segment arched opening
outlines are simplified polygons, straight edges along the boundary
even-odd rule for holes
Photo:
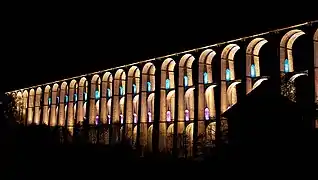
[[[246,52],[246,94],[247,94],[252,91],[252,90],[259,85],[259,84],[256,86],[255,85],[254,79],[260,77],[260,64],[259,60],[260,58],[259,56],[261,48],[268,42],[266,39],[262,38],[255,38],[248,44]],[[261,81],[257,82],[260,83],[263,81]]]
[[[296,87],[294,81],[295,80],[290,81],[290,75],[286,75],[291,73],[292,78],[298,77],[300,76],[294,76],[296,66],[295,68],[294,63],[295,65],[294,58],[294,52],[296,52],[293,48],[294,42],[301,36],[305,34],[303,31],[296,29],[287,32],[282,38],[280,44],[280,62],[281,78],[282,76],[281,83],[281,94],[287,97],[292,101],[296,101]],[[302,71],[308,69],[301,69]],[[300,65],[299,62],[298,65]],[[299,66],[298,69],[300,69]]]
[[[99,110],[100,96],[101,83],[101,79],[99,75],[95,74],[92,78],[91,81],[90,86],[91,95],[90,93],[90,98],[89,102],[90,104],[89,109],[90,107],[89,116],[89,124],[92,125],[98,125],[100,120],[99,116],[100,116]]]
[[[192,156],[193,154],[192,149],[193,151],[193,136],[194,126],[193,128],[194,124],[192,123],[190,123],[186,128],[185,130],[186,134],[184,142],[185,142],[184,146],[186,150],[186,156]]]
[[[88,83],[87,79],[84,77],[82,77],[79,82],[78,85],[78,91],[75,97],[73,97],[77,99],[76,109],[77,107],[77,119],[76,117],[77,124],[82,125],[84,120],[86,119],[86,109],[87,99]]]
[[[40,123],[41,114],[41,110],[42,94],[42,90],[39,86],[36,90],[35,100],[35,104],[34,111],[35,112],[34,117],[34,123],[37,125],[41,124]]]
[[[111,73],[109,72],[107,72],[103,75],[102,80],[102,87],[100,101],[100,115],[99,117],[100,123],[104,125],[105,126],[108,124],[110,124],[111,118],[111,104],[112,92],[112,88],[113,78]],[[105,128],[106,130],[106,127]]]
[[[50,117],[50,123],[49,121],[50,126],[56,126],[57,124],[57,115],[58,105],[59,101],[58,103],[58,98],[56,97],[59,97],[59,86],[58,84],[54,84],[52,88],[51,95],[49,98],[49,103],[48,101],[50,108],[49,107]]]
[[[236,53],[240,48],[238,45],[234,44],[228,44],[223,50],[221,56],[221,106],[221,114],[227,110],[230,106],[236,103],[237,99],[237,94],[235,86],[232,86],[231,92],[231,96],[226,95],[229,87],[235,80],[234,58],[234,57]],[[231,100],[228,99],[231,98]],[[236,82],[235,85],[237,84]],[[232,102],[231,104],[229,103]]]
[[[67,110],[67,102],[64,100],[68,99],[66,97],[68,93],[67,91],[68,89],[66,81],[65,83],[64,81],[61,85],[61,87],[58,100],[59,100],[59,111],[61,112],[58,112],[58,126],[62,127],[66,126],[65,125]]]
[[[192,76],[192,66],[195,59],[191,54],[186,54],[181,57],[181,58],[179,62],[179,66],[178,71],[179,71],[178,94],[178,124],[177,133],[176,131],[178,137],[182,136],[183,133],[187,124],[189,124],[194,118],[194,86]],[[187,82],[185,82],[185,78],[183,77],[186,77]],[[201,80],[203,76],[203,72],[201,78]],[[176,148],[180,149],[180,146]],[[180,145],[177,142],[178,146]],[[189,137],[192,138],[194,137]]]
[[[153,125],[149,125],[151,126],[148,128],[148,134],[147,132],[148,136],[147,138],[148,142],[147,143],[148,147],[148,151],[151,152],[152,152],[152,143],[153,129]]]
[[[113,87],[112,107],[112,120],[111,118],[113,130],[112,139],[116,142],[120,140],[120,133],[121,121],[124,121],[125,115],[124,109],[123,109],[125,102],[126,78],[126,74],[124,70],[122,69],[118,69],[115,74],[114,82]]]
[[[172,151],[173,141],[173,134],[168,135],[167,133],[172,126],[175,118],[175,83],[175,79],[174,72],[176,63],[172,58],[168,58],[163,61],[163,62],[161,66],[160,99],[160,110],[159,133],[159,151],[163,151],[167,150],[168,152]],[[173,133],[173,129],[169,131],[172,132]],[[166,128],[169,127],[168,129]],[[166,137],[169,136],[171,137]]]
[[[22,95],[23,99],[23,103],[22,116],[22,120],[25,125],[27,124],[27,118],[28,102],[28,91],[26,90],[24,90]]]
[[[134,141],[133,136],[133,130],[137,125],[139,113],[138,111],[139,107],[139,102],[140,82],[140,71],[138,67],[137,66],[133,66],[129,69],[128,73],[127,88],[127,96],[126,94],[127,99],[126,114],[127,115],[126,120],[126,125],[127,135],[129,140]],[[132,142],[133,146],[137,142]]]
[[[34,109],[35,92],[35,90],[33,89],[31,89],[29,93],[28,108],[28,117],[27,124],[29,125],[33,123]]]
[[[167,137],[166,143],[167,141],[166,147],[168,152],[172,153],[173,147],[173,142],[174,128],[174,124],[170,124],[168,127],[167,131],[167,135],[166,139]]]
[[[155,69],[156,71],[154,64],[150,63],[146,63],[143,68],[142,71],[142,75],[141,98],[141,102],[148,102],[146,103],[141,103],[141,113],[140,118],[141,116],[140,123],[140,131],[141,143],[142,147],[146,147],[147,143],[151,141],[146,140],[149,137],[147,129],[152,123],[154,119],[154,102],[155,82]],[[148,145],[148,147],[153,145]],[[143,141],[142,143],[142,139],[144,139]]]

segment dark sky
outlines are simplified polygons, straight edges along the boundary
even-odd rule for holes
[[[254,21],[255,16],[249,17],[248,13],[223,15],[209,11],[190,11],[186,9],[158,10],[127,11],[122,9],[118,11],[109,7],[102,11],[88,10],[84,7],[80,9],[72,8],[52,8],[20,11],[16,10],[8,12],[5,16],[3,26],[2,49],[1,67],[2,81],[1,91],[5,91],[51,81],[117,66],[194,48],[240,37],[300,23],[318,18],[309,17],[287,18],[282,16],[260,17],[258,21]]]

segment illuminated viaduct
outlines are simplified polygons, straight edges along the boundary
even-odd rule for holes
[[[72,137],[74,125],[86,122],[94,129],[99,129],[99,134],[93,129],[90,133],[89,140],[93,143],[109,144],[117,142],[124,138],[148,151],[156,150],[170,152],[180,145],[178,138],[181,134],[187,134],[187,141],[190,142],[202,140],[213,144],[218,138],[223,136],[226,131],[226,119],[220,118],[223,113],[239,100],[238,86],[242,86],[244,95],[250,92],[265,80],[272,77],[268,74],[264,74],[261,65],[263,60],[260,51],[266,46],[274,52],[272,56],[280,70],[278,77],[289,75],[289,81],[293,81],[299,76],[313,72],[315,80],[315,100],[317,104],[318,90],[318,38],[317,21],[305,23],[290,27],[200,48],[110,69],[59,81],[8,92],[16,97],[18,106],[19,117],[26,125],[33,124],[43,124],[51,126],[66,127]],[[307,38],[310,49],[304,53],[312,53],[312,59],[305,59],[313,63],[311,68],[298,72],[294,72],[293,45],[296,39]],[[189,143],[188,150],[191,155],[193,148],[193,143]],[[244,66],[236,65],[237,58],[241,59],[240,63]],[[241,52],[241,56],[235,56]],[[240,75],[235,71],[241,71]]]

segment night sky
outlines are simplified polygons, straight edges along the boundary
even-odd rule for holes
[[[109,7],[102,11],[87,10],[83,8],[75,10],[71,8],[15,11],[8,12],[4,17],[2,43],[1,73],[2,83],[0,91],[6,91],[61,79],[108,68],[148,59],[155,57],[212,44],[274,29],[296,24],[310,20],[318,19],[310,17],[287,18],[284,16],[260,17],[258,22],[246,14],[235,14],[236,20],[231,20],[231,15],[223,16],[210,12],[205,11],[200,13],[177,9],[156,11],[116,11]]]

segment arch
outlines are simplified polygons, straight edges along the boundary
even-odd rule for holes
[[[194,125],[195,124],[191,123],[186,127],[186,138],[187,138],[185,142],[187,143],[187,154],[188,156],[192,156],[193,142],[193,137]]]
[[[67,106],[65,100],[65,96],[69,93],[67,92],[68,88],[67,86],[68,86],[67,82],[62,82],[60,90],[59,99],[60,99],[59,106],[59,112],[57,112],[59,117],[58,118],[58,125],[61,126],[65,126],[66,116],[65,116],[67,112]]]
[[[186,115],[187,113],[186,111],[188,110],[189,116],[190,117],[185,117],[185,121],[186,120],[189,118],[189,120],[193,120],[194,118],[194,113],[195,109],[194,104],[194,89],[196,88],[191,87],[193,88],[190,88],[186,91],[184,97],[185,109],[184,111]]]
[[[35,100],[34,113],[34,123],[38,125],[40,124],[41,114],[41,109],[42,93],[42,88],[40,87],[39,86],[36,90]]]
[[[126,102],[127,100],[126,107],[126,113],[125,111],[126,117],[126,128],[124,128],[128,131],[126,133],[128,137],[127,138],[132,140],[133,138],[133,124],[137,122],[138,116],[138,102],[140,87],[140,71],[138,67],[136,66],[131,66],[128,71],[127,87]]]
[[[148,129],[147,135],[148,134],[147,140],[148,150],[150,152],[152,152],[152,144],[153,130],[153,125],[151,125]]]
[[[226,82],[227,81],[234,81],[235,79],[234,61],[234,57],[236,53],[240,48],[237,44],[228,44],[223,50],[221,54],[221,98],[221,114],[226,111],[229,106],[229,102],[231,102],[233,101],[228,99],[229,97],[227,92],[229,92],[228,90],[229,88]],[[231,88],[230,91],[233,96],[229,96],[231,97],[235,97],[236,99],[236,90],[235,88]]]
[[[99,75],[97,74],[96,74],[92,76],[90,84],[89,104],[89,124],[91,125],[95,125],[96,123],[96,115],[99,114],[99,112],[96,114],[96,100],[99,100],[100,98],[100,89],[101,79]]]
[[[253,89],[257,88],[263,81],[268,80],[268,78],[261,78],[257,80],[254,84],[252,88]]]
[[[222,63],[221,64],[221,80],[226,80],[225,74],[226,76],[226,70],[229,69],[230,71],[230,80],[235,80],[234,60],[234,57],[236,53],[240,48],[237,44],[228,44],[223,50],[221,54]]]
[[[111,73],[109,72],[105,72],[103,76],[102,75],[101,90],[100,96],[101,94],[100,101],[100,110],[101,108],[100,115],[100,122],[103,124],[108,124],[106,123],[110,121],[108,119],[109,112],[107,104],[109,99],[112,97],[112,92],[113,86],[112,88],[113,82],[113,78]]]
[[[214,93],[214,87],[216,87],[216,85],[210,85],[210,86],[206,88],[204,95],[205,95],[205,105],[204,107],[209,109],[209,116],[214,118],[216,117],[216,113],[214,97],[215,96]],[[205,109],[204,111],[204,117],[205,115]]]
[[[67,127],[69,131],[72,135],[73,133],[73,127],[75,123],[76,110],[76,106],[77,96],[76,87],[77,81],[73,79],[69,84],[69,88],[68,97],[69,97],[68,102],[67,119]]]
[[[254,38],[248,45],[246,51],[246,94],[247,94],[252,91],[254,86],[253,83],[252,78],[255,78],[260,76],[260,72],[259,55],[260,49],[268,42],[266,39],[262,38]],[[257,87],[259,85],[258,83]]]
[[[294,74],[289,80],[289,81],[294,82],[296,78],[300,77],[301,76],[308,76],[308,74],[306,73],[296,73],[298,74]]]
[[[87,94],[87,88],[88,82],[86,78],[84,77],[83,77],[79,80],[78,87],[77,104],[76,106],[77,110],[77,119],[76,117],[77,122],[75,123],[82,123],[86,117],[86,105],[87,103],[85,101]]]
[[[29,94],[27,90],[24,90],[22,95],[23,99],[23,106],[22,115],[22,119],[24,124],[27,124],[27,118],[28,104],[29,106],[28,101],[28,96]]]
[[[152,93],[148,96],[147,101],[147,114],[148,116],[147,115],[148,122],[152,122],[154,119],[154,97],[155,93]]]
[[[231,106],[235,104],[236,102],[237,104],[237,98],[236,89],[236,85],[240,84],[242,82],[234,82],[228,87],[227,92],[227,98],[229,106]]]
[[[34,107],[35,94],[35,90],[33,89],[31,89],[29,93],[28,108],[28,117],[27,124],[29,125],[33,123]]]
[[[293,52],[292,47],[297,38],[305,34],[302,30],[295,29],[287,32],[282,38],[280,42],[280,68],[281,72],[285,72],[285,61],[287,58],[288,62],[288,68],[289,72],[294,72],[293,59]]]
[[[169,143],[169,138],[165,137],[167,130],[167,121],[173,121],[175,117],[174,118],[175,106],[175,98],[172,98],[175,91],[175,76],[174,72],[176,64],[176,62],[171,58],[167,58],[162,62],[160,76],[161,76],[160,85],[160,105],[159,130],[160,133],[159,138],[159,150],[164,152],[167,147],[169,150],[169,144],[168,144],[166,144],[167,140],[168,142]],[[173,136],[171,136],[171,144],[172,142]],[[167,116],[169,116],[168,111],[170,112],[170,117]],[[171,150],[172,148],[172,143],[171,145]]]
[[[167,138],[166,143],[167,141],[166,146],[168,152],[172,153],[173,147],[173,142],[174,128],[174,124],[170,124],[167,129],[167,133],[166,140]]]
[[[193,63],[195,59],[194,56],[193,56],[190,54],[185,54],[185,56],[184,54],[180,60],[179,65],[179,67],[189,68],[192,68]]]
[[[207,127],[206,129],[206,133],[207,143],[212,144],[215,139],[216,126],[216,122],[211,122]]]

